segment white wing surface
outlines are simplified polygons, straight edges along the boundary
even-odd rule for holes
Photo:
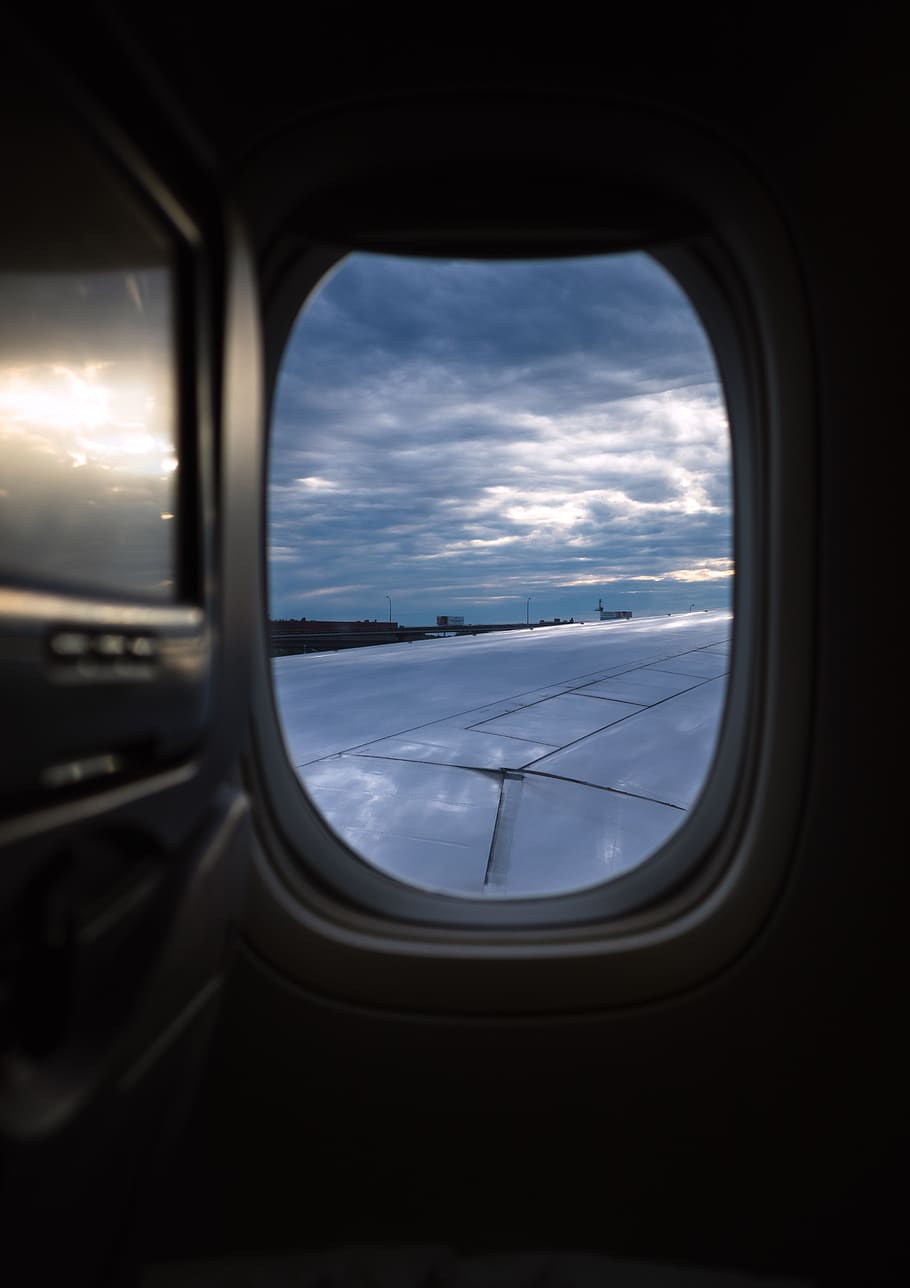
[[[368,863],[419,888],[465,896],[524,897],[560,894],[606,881],[644,862],[681,824],[705,781],[715,747],[727,683],[732,616],[728,611],[623,621],[554,626],[278,658],[273,662],[275,689],[288,751],[308,795],[335,831]]]

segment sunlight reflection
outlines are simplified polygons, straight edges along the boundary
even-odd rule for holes
[[[178,467],[171,436],[159,428],[163,424],[169,429],[174,417],[170,399],[150,390],[154,375],[144,382],[119,375],[118,364],[94,362],[76,369],[58,364],[41,364],[0,370],[0,432],[11,447],[17,439],[32,450],[41,450],[69,461],[74,468],[92,464],[129,469],[130,474],[159,475],[173,473]]]
[[[173,346],[172,281],[168,271],[144,271],[141,284],[118,273],[2,276],[3,353],[0,357],[0,446],[4,459],[3,495],[0,499],[0,574],[15,582],[26,567],[30,578],[56,586],[94,587],[167,598],[173,597],[176,553],[177,445],[177,393]]]

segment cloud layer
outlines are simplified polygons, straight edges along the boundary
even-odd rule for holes
[[[590,618],[600,596],[607,608],[629,608],[637,615],[729,605],[732,580],[730,441],[725,406],[710,345],[684,293],[656,262],[644,254],[562,261],[496,263],[399,259],[359,254],[347,258],[321,285],[301,314],[286,351],[273,411],[269,490],[270,608],[272,617],[387,618],[420,625],[452,612],[477,623],[558,617]]]

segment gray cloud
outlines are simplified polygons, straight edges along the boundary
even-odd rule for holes
[[[269,489],[272,616],[384,617],[389,593],[397,619],[422,623],[453,607],[475,622],[522,619],[527,595],[533,595],[537,616],[590,616],[598,594],[616,608],[632,596],[644,612],[686,608],[696,583],[703,607],[728,604],[732,566],[730,452],[725,410],[711,350],[693,311],[677,284],[647,255],[539,263],[476,263],[398,260],[358,254],[347,259],[322,285],[302,313],[287,349],[274,407]]]

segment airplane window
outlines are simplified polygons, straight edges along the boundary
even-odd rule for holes
[[[367,864],[420,889],[464,897],[503,899],[547,896],[592,887],[638,867],[683,825],[708,776],[724,706],[732,634],[733,538],[731,442],[724,396],[710,342],[684,291],[657,261],[644,253],[536,261],[434,260],[356,253],[342,260],[307,300],[286,347],[273,403],[269,471],[269,611],[274,691],[288,755],[309,798],[334,830]]]

